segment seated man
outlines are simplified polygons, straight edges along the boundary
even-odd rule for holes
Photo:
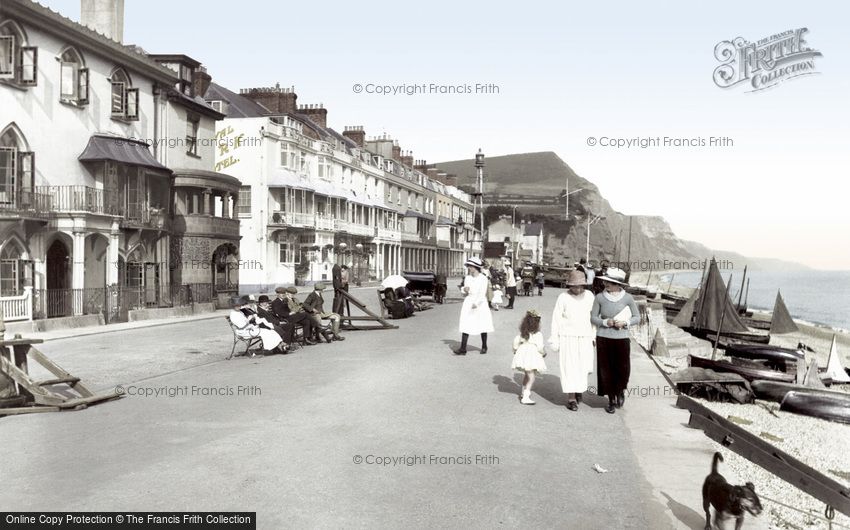
[[[241,338],[249,338],[260,337],[263,346],[264,352],[273,353],[286,353],[287,347],[278,333],[272,329],[268,329],[260,325],[259,318],[250,307],[250,299],[246,296],[239,298],[234,297],[231,303],[233,308],[229,315],[230,321],[236,329],[236,335]]]
[[[295,329],[295,325],[277,317],[271,311],[271,304],[268,295],[261,295],[258,299],[258,303],[257,314],[260,319],[261,327],[268,325],[272,326],[274,330],[280,334],[282,339],[288,344],[294,344]]]
[[[297,293],[297,289],[293,287],[287,288],[279,287],[275,289],[277,297],[271,304],[271,312],[278,320],[287,322],[295,326],[301,326],[303,329],[304,342],[308,345],[314,345],[317,343],[313,340],[314,330],[313,320],[304,311],[299,311],[297,306],[291,307],[290,302],[293,293]]]
[[[320,283],[316,283],[314,289],[305,301],[303,305],[305,311],[313,316],[314,320],[321,324],[321,319],[326,319],[330,320],[332,329],[333,339],[340,341],[345,339],[339,334],[340,328],[341,318],[339,314],[335,313],[328,313],[324,311],[323,305],[324,301],[322,296],[322,292],[325,288],[324,284]]]

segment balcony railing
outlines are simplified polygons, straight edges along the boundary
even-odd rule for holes
[[[348,223],[348,228],[347,230],[350,234],[357,235],[374,237],[375,233],[375,227],[369,225],[365,225],[356,223]]]
[[[99,189],[81,185],[66,185],[64,186],[38,186],[35,192],[50,196],[50,210],[54,212],[84,212],[111,215],[122,215],[118,191]]]
[[[377,237],[388,240],[397,241],[401,241],[401,233],[397,230],[378,227],[376,233]]]
[[[25,215],[40,217],[46,217],[50,209],[50,195],[48,194],[30,190],[4,190],[0,189],[0,216],[6,217],[11,214],[16,216]]]

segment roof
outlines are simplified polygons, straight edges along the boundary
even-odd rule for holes
[[[354,149],[360,146],[355,142],[349,138],[339,133],[331,128],[327,128],[326,131],[336,138],[348,147]]]
[[[235,177],[222,173],[204,170],[185,168],[174,168],[173,171],[174,182],[175,186],[188,186],[197,185],[197,183],[201,183],[218,185],[231,191],[238,191],[242,183]]]
[[[177,62],[189,65],[193,67],[197,67],[201,65],[201,62],[184,54],[149,54],[149,56],[159,62]]]
[[[262,117],[272,114],[267,108],[254,101],[213,82],[209,86],[204,99],[208,101],[222,100],[228,102],[227,117],[236,118]]]
[[[134,46],[126,46],[99,33],[48,8],[30,0],[4,0],[0,5],[0,12],[24,21],[35,27],[96,51],[109,60],[113,60],[159,81],[171,85],[178,81],[177,74],[149,57]]]
[[[543,227],[542,223],[530,223],[525,226],[524,236],[538,236],[542,235]]]
[[[78,160],[82,162],[89,162],[109,160],[136,166],[146,167],[171,172],[171,170],[159,163],[153,156],[148,148],[148,144],[142,141],[117,136],[101,134],[91,136],[87,145],[83,152],[79,155]]]
[[[226,115],[217,111],[210,106],[205,99],[198,96],[191,97],[173,88],[169,88],[168,93],[169,98],[177,101],[187,107],[211,117],[216,120],[222,120]]]
[[[416,211],[408,209],[403,215],[405,217],[415,217],[432,221],[435,219],[431,216],[426,215]]]

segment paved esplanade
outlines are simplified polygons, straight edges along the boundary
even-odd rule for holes
[[[346,333],[347,341],[305,348],[291,355],[226,361],[232,335],[223,318],[219,318],[45,342],[43,350],[90,386],[98,389],[121,383],[130,392],[184,392],[175,396],[128,397],[75,412],[37,414],[0,419],[2,510],[212,510],[257,511],[260,528],[321,527],[487,527],[629,528],[702,527],[699,488],[710,467],[711,446],[702,433],[682,426],[688,414],[673,408],[674,396],[664,396],[663,379],[636,346],[633,350],[633,386],[653,395],[627,398],[625,410],[606,415],[602,398],[587,396],[578,413],[567,412],[557,378],[557,356],[546,357],[550,370],[534,387],[535,407],[518,404],[519,375],[510,371],[510,343],[526,308],[541,309],[546,336],[557,290],[547,288],[543,297],[518,298],[515,310],[494,313],[496,328],[488,355],[479,355],[477,338],[471,338],[469,355],[457,358],[449,350],[457,344],[458,299],[398,323],[401,329]],[[193,386],[233,393],[225,396],[191,396]],[[374,289],[354,291],[374,306]],[[384,457],[403,457],[393,466],[374,463]],[[601,475],[592,469],[595,463],[610,471]]]

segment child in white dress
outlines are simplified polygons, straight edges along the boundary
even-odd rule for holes
[[[498,311],[500,307],[503,302],[503,294],[502,287],[498,284],[493,286],[493,295],[491,303],[495,311]]]
[[[513,342],[514,355],[512,363],[512,369],[524,372],[521,401],[525,405],[534,405],[535,403],[530,397],[531,389],[534,383],[536,374],[547,371],[546,365],[543,359],[546,355],[543,335],[540,331],[540,314],[535,310],[529,310],[524,317],[520,329],[520,334],[516,336]]]

